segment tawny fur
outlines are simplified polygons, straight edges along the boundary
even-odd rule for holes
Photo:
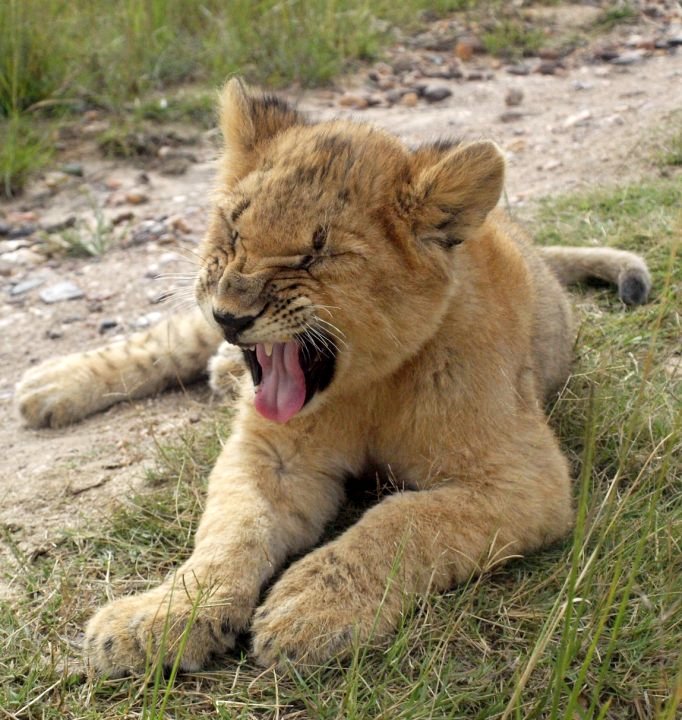
[[[191,557],[156,590],[112,602],[97,613],[87,627],[87,653],[97,670],[115,674],[142,669],[149,655],[163,650],[168,665],[184,642],[181,668],[196,669],[234,644],[236,634],[251,628],[256,661],[266,665],[285,657],[303,664],[319,663],[357,643],[391,634],[409,597],[448,588],[495,563],[532,551],[565,536],[572,524],[571,483],[566,461],[543,414],[543,403],[568,377],[573,335],[569,305],[560,284],[595,276],[617,283],[627,302],[644,302],[651,282],[641,258],[614,250],[536,249],[496,206],[503,186],[504,163],[494,143],[438,144],[411,151],[386,132],[344,121],[313,124],[283,103],[251,92],[234,79],[225,88],[221,103],[225,152],[210,229],[203,245],[196,295],[207,321],[196,314],[169,320],[165,326],[103,350],[56,360],[30,371],[18,389],[20,409],[31,426],[64,424],[101,409],[126,395],[136,397],[197,375],[221,339],[212,323],[213,311],[259,317],[238,339],[244,344],[288,341],[312,325],[337,345],[337,367],[331,384],[284,425],[268,421],[255,412],[253,386],[234,350],[224,344],[212,363],[213,386],[240,395],[233,431],[211,475],[206,506]],[[384,499],[336,539],[307,553],[285,570],[263,599],[263,590],[292,555],[311,550],[344,500],[344,478],[369,466],[387,468],[408,489]],[[321,227],[328,239],[322,249],[313,246]]]

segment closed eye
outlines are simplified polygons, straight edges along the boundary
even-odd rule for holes
[[[235,248],[240,236],[238,230],[234,226],[232,222],[228,217],[224,209],[220,207],[220,215],[225,225],[230,243],[230,248],[233,249]]]

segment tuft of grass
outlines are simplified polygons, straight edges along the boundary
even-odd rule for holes
[[[487,52],[493,55],[510,59],[517,59],[521,57],[536,54],[545,43],[546,37],[542,31],[529,25],[519,18],[508,17],[497,20],[490,29],[482,35],[482,42]]]
[[[29,176],[46,165],[49,161],[52,153],[48,143],[38,130],[21,116],[14,115],[10,119],[4,120],[0,117],[0,196],[11,197],[21,192]]]
[[[159,123],[186,123],[206,129],[212,128],[216,123],[216,97],[214,93],[201,92],[187,93],[177,92],[168,97],[162,96],[143,100],[139,99],[132,105],[133,116],[137,119]]]
[[[613,4],[613,6],[606,7],[594,23],[595,30],[602,32],[608,32],[618,25],[630,23],[636,20],[638,16],[638,11],[632,4],[621,1]]]
[[[664,151],[661,157],[661,161],[664,165],[673,166],[682,166],[682,129],[671,136],[668,140]]]
[[[99,257],[110,247],[113,240],[113,229],[111,225],[105,218],[100,208],[96,208],[93,226],[71,228],[64,231],[61,236],[61,241],[65,248],[67,254],[73,257]]]

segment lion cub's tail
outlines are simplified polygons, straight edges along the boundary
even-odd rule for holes
[[[623,302],[629,305],[643,304],[647,301],[651,287],[651,277],[645,261],[639,256],[631,252],[607,248],[596,248],[550,246],[538,248],[541,255],[563,285],[567,285],[591,279],[598,279],[617,285],[619,296]]]

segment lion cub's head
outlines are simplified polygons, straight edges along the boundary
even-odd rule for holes
[[[459,245],[474,235],[500,197],[505,165],[495,145],[486,141],[463,145],[435,144],[412,151],[391,135],[369,126],[341,120],[314,124],[277,98],[252,92],[237,80],[229,81],[221,97],[221,124],[226,147],[211,225],[202,247],[202,266],[196,284],[197,298],[207,318],[220,326],[227,340],[242,347],[256,386],[256,409],[265,417],[282,423],[327,397],[360,388],[394,371],[419,350],[438,328],[453,292],[458,292],[457,272]]]

